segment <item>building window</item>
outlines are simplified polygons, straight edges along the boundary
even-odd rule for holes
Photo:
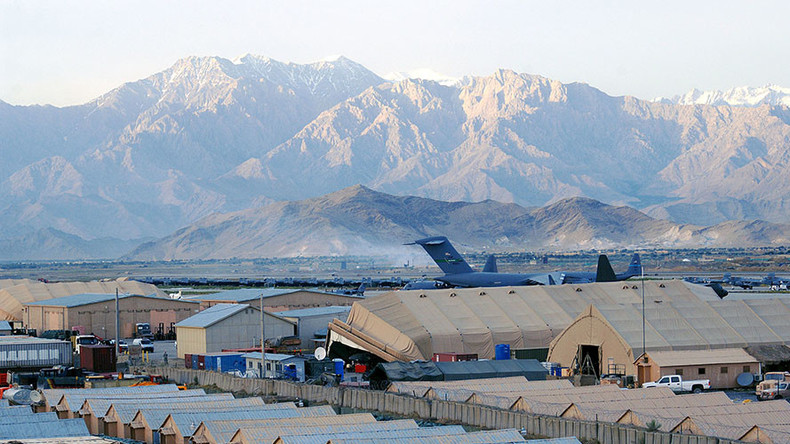
[[[721,367],[721,369],[720,373],[723,374],[727,374],[728,372],[728,367]]]
[[[700,367],[699,369],[698,367],[698,375],[705,375],[706,373],[706,369],[704,367]]]
[[[678,376],[683,376],[683,369],[675,369],[675,374],[680,375]]]
[[[746,365],[744,365],[743,368],[743,372],[746,373],[751,373],[751,371],[750,366]]]

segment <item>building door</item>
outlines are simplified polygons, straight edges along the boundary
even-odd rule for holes
[[[581,374],[594,375],[599,379],[601,375],[601,351],[599,345],[579,345],[577,357]]]
[[[651,380],[651,376],[652,372],[651,369],[651,365],[647,364],[639,364],[637,368],[637,377],[640,384],[642,384]]]

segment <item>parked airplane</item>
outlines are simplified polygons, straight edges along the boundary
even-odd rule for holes
[[[634,253],[631,261],[626,271],[623,273],[616,274],[613,270],[607,256],[600,254],[597,268],[597,272],[568,272],[560,273],[559,276],[554,278],[557,283],[564,284],[572,284],[598,282],[612,282],[626,280],[632,277],[639,276],[642,272],[642,267],[640,257],[638,253]]]
[[[326,292],[344,295],[356,295],[363,296],[367,286],[363,281],[357,289],[345,289],[329,290]]]
[[[495,271],[474,271],[452,245],[445,236],[436,236],[417,240],[406,245],[421,245],[445,274],[445,275],[434,279],[448,285],[458,287],[484,287],[507,286],[542,285],[549,284],[547,273],[522,274],[499,273]],[[490,256],[486,265],[486,270],[496,270],[495,262]]]
[[[564,283],[607,282],[623,280],[641,273],[641,265],[638,255],[635,255],[632,264],[626,272],[621,274],[615,274],[606,256],[602,254],[599,258],[598,269],[596,273],[571,272],[559,273],[536,273],[524,274],[498,273],[494,256],[489,256],[484,270],[480,272],[474,271],[455,249],[445,236],[437,236],[418,240],[408,245],[416,244],[423,247],[445,274],[435,279],[450,286],[463,287],[484,287],[507,286],[540,285],[552,285]],[[429,288],[427,282],[421,281],[413,285],[408,289],[423,288]],[[640,271],[636,272],[632,267],[636,267]]]

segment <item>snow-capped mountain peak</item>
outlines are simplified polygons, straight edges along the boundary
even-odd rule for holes
[[[779,105],[790,106],[790,88],[770,84],[762,87],[750,87],[746,86],[738,87],[725,91],[714,90],[702,91],[695,88],[685,94],[669,98],[660,97],[653,100],[657,102],[686,105],[710,105],[717,106],[726,105],[733,106],[754,107],[762,105]]]
[[[389,80],[393,82],[397,82],[408,79],[420,79],[433,81],[446,86],[455,86],[463,79],[450,76],[440,73],[429,68],[414,69],[416,70],[393,72],[383,75],[384,79]]]

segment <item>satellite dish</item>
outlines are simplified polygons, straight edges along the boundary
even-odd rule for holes
[[[738,375],[736,379],[737,383],[742,387],[747,387],[751,385],[754,381],[754,375],[751,373],[746,373],[746,372]]]
[[[319,361],[325,359],[327,355],[326,349],[322,347],[317,347],[314,353],[314,357]]]

